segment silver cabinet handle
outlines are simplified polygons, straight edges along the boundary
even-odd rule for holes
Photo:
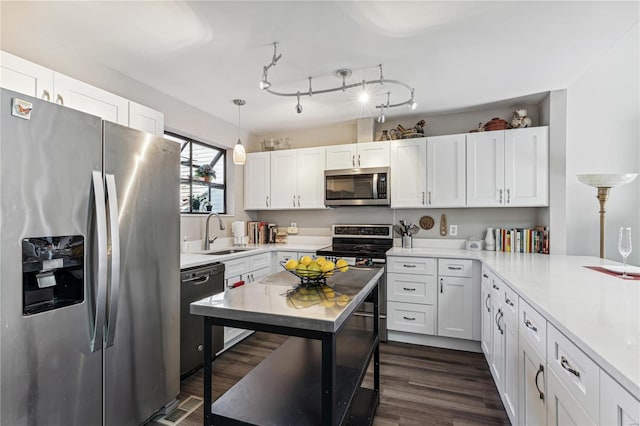
[[[414,268],[417,266],[413,264],[403,264],[403,267],[408,268]]]
[[[491,295],[492,294],[488,293],[485,301],[485,307],[487,308],[487,312],[490,312],[490,307],[488,303]]]
[[[355,153],[352,157],[352,167],[355,167]]]
[[[293,201],[292,199],[293,207],[296,207],[296,195],[293,195]]]
[[[431,191],[428,191],[428,205],[431,205],[432,204],[431,199]]]
[[[539,368],[535,376],[535,384],[537,391],[538,389],[540,399],[543,400],[544,400],[544,394],[540,389],[538,383],[538,379],[539,375],[544,373],[544,368],[542,364],[541,365],[540,363]],[[544,379],[544,374],[543,377]]]
[[[514,305],[514,304],[509,298],[505,298],[507,299],[505,300],[507,304],[513,307]]]
[[[492,285],[493,289],[499,290],[499,287],[495,284]]]
[[[300,207],[300,197],[302,196],[298,195],[298,207]]]
[[[42,93],[41,99],[47,99],[45,100],[49,101],[51,100],[49,90],[48,92],[45,88]]]
[[[499,204],[502,204],[503,202],[503,191],[501,188],[499,191]]]
[[[443,278],[441,278],[440,281],[440,292],[443,293]]]
[[[422,195],[422,204],[425,205],[425,193],[423,190]]]
[[[499,321],[500,323],[500,320],[503,320],[502,323],[504,326],[504,319],[503,321],[504,316],[504,312],[500,310],[500,314]],[[504,334],[504,328],[499,325],[500,333],[503,334]]]
[[[411,288],[403,287],[403,290],[408,291],[416,291],[416,288]]]
[[[266,207],[269,207],[269,196],[266,196],[265,199],[265,203]]]
[[[509,204],[510,202],[510,189],[506,189],[506,193],[507,197],[506,203]]]
[[[358,156],[358,164],[359,168],[361,164],[360,158],[361,159],[360,153]]]
[[[571,366],[568,361],[563,355],[561,358],[561,366],[570,373],[576,376],[576,377],[580,377],[580,372],[571,367]]]
[[[415,317],[411,317],[403,316],[404,319],[407,320],[413,321],[417,319]]]
[[[92,175],[93,190],[96,218],[97,250],[97,278],[95,286],[96,296],[96,305],[94,313],[93,326],[91,332],[90,351],[95,352],[102,349],[103,345],[103,335],[106,310],[108,266],[107,247],[107,224],[104,186],[101,172],[93,170]]]
[[[56,103],[64,106],[64,100],[62,96],[63,95],[58,94],[56,98]]]
[[[448,269],[451,270],[461,270],[464,268],[461,266],[448,266]]]
[[[119,230],[117,194],[117,189],[114,174],[106,174],[107,199],[109,208],[109,223],[111,239],[111,271],[110,284],[109,313],[107,327],[107,341],[106,346],[109,347],[113,345],[115,338],[115,334],[117,322],[119,299],[120,271],[120,251]]]
[[[500,325],[500,320],[503,316],[504,315],[500,308],[499,308],[497,313],[496,316],[496,325],[501,334],[504,334],[504,331]]]
[[[530,320],[526,320],[524,324],[525,324],[526,327],[530,329],[534,332],[537,332],[537,327],[536,327],[532,324]]]

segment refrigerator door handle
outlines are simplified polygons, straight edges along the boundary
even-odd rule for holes
[[[119,228],[119,213],[117,199],[117,194],[115,178],[113,174],[106,174],[107,197],[109,210],[109,224],[111,240],[111,264],[109,310],[108,320],[106,328],[107,332],[107,338],[106,347],[112,346],[114,342],[118,308],[120,277],[120,251]]]
[[[97,282],[95,288],[96,294],[92,333],[90,344],[91,351],[94,352],[101,350],[103,346],[103,341],[106,309],[108,261],[107,254],[107,228],[105,198],[104,186],[101,172],[93,170],[92,174],[93,188],[96,218],[97,248],[98,257],[97,260]]]

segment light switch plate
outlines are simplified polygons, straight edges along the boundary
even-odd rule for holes
[[[457,236],[458,230],[458,229],[457,225],[450,225],[449,228],[449,235],[452,236]]]

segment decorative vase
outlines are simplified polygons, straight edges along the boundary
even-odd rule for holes
[[[494,232],[493,228],[487,228],[485,239],[485,250],[491,251],[495,251],[495,241]]]
[[[210,176],[208,175],[204,175],[206,176],[202,176],[202,179],[206,182],[210,182]]]

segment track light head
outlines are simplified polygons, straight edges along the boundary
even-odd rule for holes
[[[264,90],[268,89],[271,85],[271,84],[269,81],[265,80],[261,80],[259,84],[259,88],[262,90]]]
[[[297,104],[295,108],[296,112],[299,114],[301,114],[303,112],[303,108],[301,104],[300,103],[300,92],[298,92],[297,95]]]

